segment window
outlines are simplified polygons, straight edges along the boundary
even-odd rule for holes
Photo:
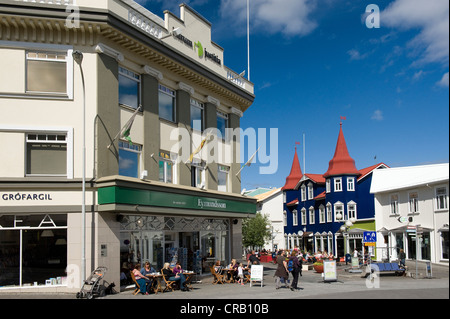
[[[298,224],[298,212],[297,210],[293,210],[293,226],[297,226]]]
[[[304,185],[302,185],[301,190],[301,201],[306,201],[306,186]]]
[[[449,258],[449,232],[447,231],[443,231],[441,234],[441,258],[444,260],[448,260]]]
[[[334,191],[337,192],[342,191],[342,178],[338,177],[340,178],[335,178],[334,181]]]
[[[327,221],[328,222],[332,222],[332,207],[330,203],[328,203],[326,207]]]
[[[309,210],[309,214],[310,224],[315,224],[315,214],[314,207],[310,207]]]
[[[119,175],[137,178],[139,177],[140,169],[140,162],[142,147],[138,145],[133,144],[123,141],[119,141]]]
[[[314,185],[310,184],[308,186],[308,200],[310,200],[314,198],[314,191],[313,186]]]
[[[436,188],[436,210],[443,210],[448,209],[447,196],[447,188],[445,187],[440,187]]]
[[[346,220],[345,216],[344,215],[344,211],[343,206],[340,202],[339,204],[335,204],[335,208],[334,206],[335,211],[335,221],[342,221]],[[339,213],[342,217],[342,219],[340,220],[336,218],[336,217]]]
[[[131,108],[136,109],[140,106],[141,102],[140,103],[141,80],[141,76],[133,72],[122,67],[119,67],[119,104],[131,107]]]
[[[204,105],[201,103],[193,99],[192,98],[190,104],[191,124],[191,128],[194,130],[202,132],[204,128]]]
[[[159,85],[159,117],[166,120],[173,122],[177,121],[176,120],[176,116],[175,115],[176,111],[175,102],[176,95],[175,91],[168,88],[162,85]]]
[[[332,180],[328,179],[326,181],[326,193],[330,193],[331,191],[331,181]]]
[[[283,212],[283,222],[284,226],[287,226],[287,213],[285,209]]]
[[[221,134],[222,139],[225,139],[226,137],[226,128],[228,128],[228,114],[223,113],[221,112],[217,112],[217,129]]]
[[[205,169],[203,163],[197,163],[193,162],[191,166],[191,186],[194,187],[200,188],[205,187],[205,181],[204,183],[205,178],[204,173],[205,173]]]
[[[306,225],[307,223],[307,219],[306,210],[307,209],[303,208],[301,210],[301,223],[302,225]]]
[[[352,200],[351,202],[347,204],[348,219],[355,218],[353,219],[357,219],[356,202],[355,204]]]
[[[348,177],[347,180],[347,190],[350,191],[355,191],[355,178],[353,177]]]
[[[159,169],[159,181],[167,183],[175,183],[174,175],[174,163],[171,159],[171,155],[168,153],[164,152],[160,152]]]
[[[412,213],[417,213],[419,212],[418,201],[418,193],[416,192],[411,192],[413,193],[409,193],[409,212]]]
[[[68,90],[67,79],[68,81],[67,53],[34,52],[33,52],[30,51],[26,53],[26,92],[60,94],[67,94]]]
[[[218,191],[227,192],[228,190],[228,176],[230,168],[226,166],[220,165],[218,165]]]
[[[391,215],[395,215],[399,214],[398,205],[398,194],[393,194],[392,196],[391,194],[390,207],[390,211]]]
[[[322,204],[319,208],[319,223],[325,223],[326,219],[325,218],[325,208]]]
[[[65,134],[27,134],[26,139],[26,175],[54,175],[67,176],[67,143]]]

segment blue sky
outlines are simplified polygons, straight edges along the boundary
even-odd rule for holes
[[[303,159],[305,155],[307,173],[323,174],[327,171],[329,162],[333,156],[339,131],[340,116],[346,116],[343,128],[349,151],[359,169],[381,162],[393,167],[449,162],[449,2],[445,0],[344,1],[334,0],[250,0],[251,31],[250,50],[250,79],[255,85],[256,100],[241,120],[241,128],[278,128],[278,169],[275,174],[263,175],[259,173],[262,164],[258,162],[242,171],[242,188],[251,189],[258,187],[282,187],[290,171],[296,142],[303,142],[303,133],[306,140],[306,155],[302,145],[297,149],[304,173]],[[247,67],[246,0],[222,0],[218,1],[186,0],[188,4],[212,23],[212,39],[225,49],[224,64],[239,73]],[[178,4],[168,0],[139,0],[140,4],[161,17],[166,8],[179,16]],[[380,28],[367,29],[365,11],[368,4],[376,4],[380,10]]]

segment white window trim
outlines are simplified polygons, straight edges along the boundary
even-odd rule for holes
[[[302,202],[306,201],[306,187],[307,186],[303,185],[301,187],[301,200]]]
[[[341,192],[343,191],[342,178],[343,177],[336,177],[338,178],[334,178],[334,192]],[[338,180],[340,183],[340,189],[336,189],[338,188],[336,187]]]
[[[341,222],[347,220],[346,218],[344,204],[342,202],[338,201],[339,202],[334,203],[333,207],[334,213],[334,221],[337,222]],[[339,206],[343,207],[342,208],[342,220],[337,220],[336,217],[336,213],[337,215],[336,208]]]
[[[355,189],[355,178],[353,177],[347,177],[347,191],[353,191],[354,193]],[[353,185],[351,188],[350,185]],[[352,181],[352,183],[349,182]]]
[[[408,214],[419,214],[420,210],[420,209],[419,202],[420,204],[419,197],[419,192],[417,190],[413,190],[408,192]],[[417,204],[417,211],[413,212],[411,208],[411,194],[413,194],[416,193],[417,195],[417,200],[416,198]]]
[[[310,221],[310,224],[315,224],[315,212],[314,207],[311,206],[308,210],[309,217]]]
[[[357,219],[357,206],[356,202],[352,201],[351,201],[347,203],[347,219],[353,218]],[[354,208],[354,212],[355,216],[354,217],[350,217],[350,206],[351,206],[353,205],[355,209]]]
[[[397,193],[393,193],[389,195],[389,212],[391,216],[396,216],[400,215],[399,208],[399,194]],[[397,212],[393,212],[392,207],[393,201],[392,203],[392,198],[393,196],[397,196],[396,208]]]
[[[307,219],[306,210],[307,209],[303,208],[301,210],[301,224],[303,225],[307,225]]]
[[[332,180],[328,179],[326,181],[326,193],[330,193],[331,191],[331,181]]]
[[[298,212],[295,208],[292,213],[293,213],[293,226],[298,226]]]
[[[311,183],[309,183],[307,187],[307,196],[308,200],[312,200],[314,197],[314,191],[313,184]]]
[[[283,222],[284,226],[287,226],[287,213],[285,209],[283,212]]]
[[[327,220],[326,213],[327,215],[326,209],[324,205],[320,205],[319,208],[319,223],[321,224],[326,223],[326,218]]]
[[[443,184],[444,185],[438,185],[434,187],[434,208],[436,212],[448,211],[449,209],[449,195],[448,190],[449,190],[447,185]],[[445,188],[446,192],[445,196],[446,202],[446,206],[448,207],[442,208],[438,208],[437,205],[437,189],[441,189],[439,188]]]
[[[27,134],[30,133],[55,134],[66,134],[67,150],[67,179],[74,179],[74,132],[73,128],[69,127],[44,127],[22,126],[12,126],[7,125],[3,126],[0,126],[0,132],[10,132]],[[25,170],[24,175],[25,177]]]
[[[121,65],[119,65],[119,75],[126,77],[126,78],[135,82],[138,83],[139,92],[138,93],[138,104],[137,109],[142,103],[142,78],[141,74],[132,70],[131,69]],[[138,79],[134,77],[128,75],[128,74],[121,72],[121,69],[125,70],[129,72],[138,76],[139,77]],[[136,110],[135,108],[129,105],[125,104],[122,104],[118,103],[122,106],[124,106]]]
[[[175,155],[172,153],[170,153],[170,159],[164,158],[160,156],[159,159],[159,161],[163,161],[164,163],[165,164],[167,162],[172,164],[173,171],[172,172],[172,181],[171,183],[163,181],[164,183],[171,184],[175,185],[178,184],[177,173],[178,173],[177,168],[177,164],[176,155]],[[167,170],[166,165],[164,165],[164,179],[166,179],[167,178],[166,173]],[[167,152],[161,151],[159,152],[161,153],[165,153]]]
[[[333,211],[331,203],[327,203],[326,208],[326,216],[327,222],[332,222],[333,220]]]

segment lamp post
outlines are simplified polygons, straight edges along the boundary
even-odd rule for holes
[[[86,105],[85,82],[83,70],[82,65],[83,58],[83,54],[80,50],[75,50],[72,54],[74,60],[79,66],[82,80],[83,100],[83,121],[82,119],[83,124],[82,133],[83,131],[82,162],[82,226],[82,230],[81,247],[82,251],[81,256],[81,286],[86,277],[86,202],[86,164]]]
[[[354,218],[350,218],[349,220],[345,221],[343,220],[343,216],[341,213],[337,213],[339,214],[336,214],[336,219],[338,222],[342,222],[343,224],[340,228],[343,234],[348,231],[349,228],[353,226],[356,221],[356,219]],[[344,237],[344,247],[346,247],[348,248]],[[345,250],[347,250],[346,248]]]

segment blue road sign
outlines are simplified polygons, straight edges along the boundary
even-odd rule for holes
[[[366,231],[368,232],[364,232],[364,237],[363,241],[366,243],[375,243],[376,241],[376,232],[374,231]]]

